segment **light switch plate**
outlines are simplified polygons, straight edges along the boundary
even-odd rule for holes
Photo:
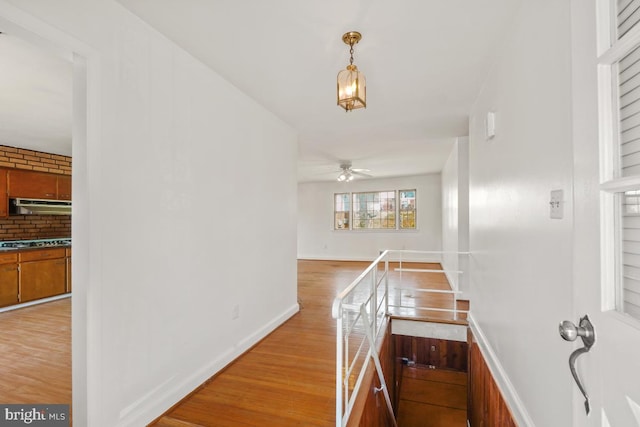
[[[491,139],[495,137],[496,131],[495,127],[496,125],[495,116],[495,112],[487,112],[486,123],[486,136],[487,140]]]
[[[550,194],[550,219],[562,219],[563,217],[564,198],[563,194],[563,190],[553,190]]]

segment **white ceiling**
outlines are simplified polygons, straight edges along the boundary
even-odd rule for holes
[[[341,161],[352,161],[354,168],[369,168],[374,178],[439,172],[448,156],[454,138],[468,133],[468,112],[491,65],[492,58],[507,35],[511,18],[517,10],[521,0],[317,0],[117,0],[122,4],[274,113],[299,132],[299,181],[334,180]],[[4,33],[0,37],[1,68],[0,75],[0,101],[0,143],[70,155],[71,65],[56,56],[38,57],[34,49]],[[364,38],[355,48],[355,62],[367,78],[367,109],[347,113],[336,105],[336,74],[349,63],[348,46],[341,41],[342,34],[353,30],[361,32]]]

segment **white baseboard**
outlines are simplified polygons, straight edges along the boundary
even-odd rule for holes
[[[523,427],[536,427],[527,411],[525,406],[515,389],[501,363],[487,339],[485,335],[474,318],[472,313],[468,313],[469,325],[477,342],[482,355],[507,405],[510,409],[515,420],[518,426]]]
[[[458,275],[456,274],[452,274],[448,271],[445,271],[445,275],[450,286],[452,290],[457,291],[458,289],[458,284],[457,277],[453,277]],[[456,296],[457,299],[460,299],[459,296]]]
[[[58,295],[51,297],[44,298],[23,303],[13,305],[0,308],[0,313],[3,312],[10,311],[23,308],[41,304],[71,297],[73,295],[70,293],[66,293],[64,294]]]
[[[177,375],[166,380],[157,386],[148,393],[123,409],[120,413],[120,421],[117,425],[123,427],[147,425],[162,414],[230,363],[240,356],[299,311],[299,305],[296,303],[277,316],[271,321],[254,333],[238,342],[235,346],[195,371],[191,375],[183,376]]]

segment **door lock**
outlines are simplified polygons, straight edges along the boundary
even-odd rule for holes
[[[569,358],[569,365],[571,373],[585,399],[585,409],[588,416],[590,409],[589,398],[583,385],[577,374],[575,366],[576,360],[580,355],[588,352],[595,342],[595,330],[587,315],[581,318],[578,327],[572,322],[567,320],[560,323],[559,330],[561,337],[567,341],[574,341],[579,337],[581,337],[583,342],[583,347],[572,352]]]

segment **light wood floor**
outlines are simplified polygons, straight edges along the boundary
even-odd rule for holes
[[[243,356],[159,420],[155,427],[238,426],[335,426],[335,322],[331,316],[331,304],[335,295],[353,281],[367,267],[369,263],[357,262],[298,261],[298,294],[302,304],[301,311]],[[423,285],[425,280],[435,281],[436,287],[449,288],[443,273],[403,273],[403,286],[409,287]],[[431,302],[445,306],[451,304],[437,295]],[[406,302],[417,300],[424,302],[424,297],[410,293]],[[431,313],[436,317],[448,317],[440,313]],[[431,265],[426,268],[439,268],[439,265]]]
[[[72,397],[71,390],[71,297],[60,300],[7,312],[0,313],[0,403],[26,403],[71,404]]]

